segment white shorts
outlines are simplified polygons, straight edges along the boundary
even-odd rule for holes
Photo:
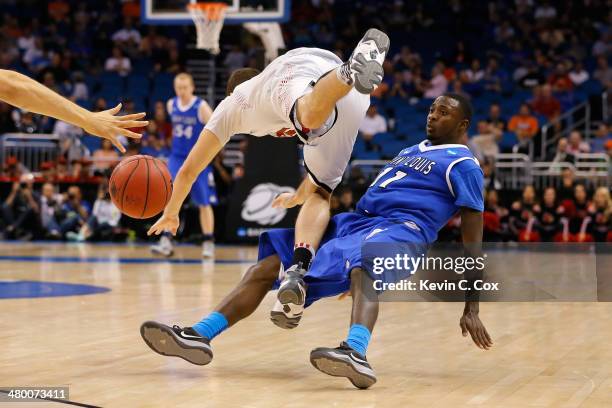
[[[335,54],[325,50],[314,48],[299,48],[291,51],[273,61],[262,73],[236,87],[232,95],[226,98],[218,105],[206,126],[210,130],[225,144],[233,134],[248,134],[256,136],[295,137],[297,133],[291,118],[291,112],[297,100],[311,91],[314,83],[324,75],[343,63]],[[351,155],[359,127],[370,103],[369,95],[362,95],[353,88],[346,96],[337,102],[337,115],[327,131],[312,144],[304,146],[304,161],[312,181],[329,191],[333,190],[340,182]]]

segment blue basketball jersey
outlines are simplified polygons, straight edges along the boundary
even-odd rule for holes
[[[468,207],[480,211],[484,211],[483,186],[483,174],[478,163],[467,146],[456,144],[432,145],[426,140],[419,144],[402,150],[397,157],[385,166],[357,204],[357,210],[368,215],[413,222],[424,234],[428,243],[435,241],[438,232],[461,207]]]
[[[181,110],[179,104],[179,98],[175,97],[171,101],[172,110],[170,114],[172,127],[172,154],[177,156],[186,157],[197,141],[205,125],[204,123],[200,121],[198,113],[200,105],[203,101],[199,98],[195,97],[192,103],[185,110]]]

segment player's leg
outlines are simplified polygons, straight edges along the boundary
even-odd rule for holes
[[[148,321],[143,323],[140,330],[142,338],[151,349],[162,355],[180,357],[191,363],[199,365],[206,365],[213,359],[213,353],[210,343],[216,336],[229,327],[248,316],[256,309],[272,286],[277,278],[280,265],[280,258],[276,255],[270,255],[251,266],[238,285],[215,307],[212,312],[191,327],[170,326],[154,321]]]
[[[363,269],[357,267],[351,271],[351,293],[353,301],[351,317],[351,323],[347,339],[341,343],[339,347],[333,348],[322,347],[314,349],[311,353],[310,360],[314,367],[326,374],[334,376],[345,377],[349,379],[353,385],[359,388],[368,388],[376,382],[376,375],[365,356],[372,332],[378,315],[379,306],[378,298],[371,279]]]
[[[192,200],[196,202],[199,206],[199,216],[202,233],[202,256],[205,258],[214,258],[214,214],[212,205],[217,203],[216,192],[212,171],[212,167],[208,166],[198,177],[192,187],[191,192]]]
[[[369,94],[382,82],[383,74],[382,64],[389,49],[390,41],[386,34],[376,29],[369,29],[357,46],[348,61],[319,79],[311,92],[301,97],[296,104],[296,114],[299,124],[309,129],[317,129],[324,125],[334,111],[336,102],[342,98],[354,87],[361,93]]]
[[[171,257],[174,253],[174,248],[172,240],[172,233],[166,231],[161,234],[160,240],[156,244],[152,245],[150,249],[152,253],[164,256],[165,257]],[[178,156],[171,155],[168,160],[168,169],[170,173],[173,181],[174,180],[185,158],[176,157]]]
[[[214,215],[213,210],[211,205],[199,205],[199,216],[203,239],[202,250],[202,256],[206,258],[210,258],[214,257]]]

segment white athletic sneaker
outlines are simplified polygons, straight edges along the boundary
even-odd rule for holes
[[[202,245],[202,257],[205,258],[214,258],[215,256],[215,246],[214,241],[213,241],[207,240],[209,241],[204,241]]]
[[[165,257],[171,257],[174,253],[173,249],[173,245],[171,239],[165,235],[160,238],[159,243],[155,245],[151,246],[151,252],[157,254],[161,255]]]
[[[389,49],[390,43],[389,37],[383,32],[373,28],[368,30],[355,49],[348,61],[343,64],[338,70],[338,74],[340,78],[350,85],[354,85],[357,91],[364,94],[370,94],[381,84],[384,73],[382,64]]]

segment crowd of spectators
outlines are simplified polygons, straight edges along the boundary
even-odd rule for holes
[[[365,30],[375,25],[391,35],[392,49],[384,65],[385,81],[374,93],[373,102],[359,130],[368,152],[379,152],[383,150],[375,135],[393,132],[402,117],[397,112],[397,104],[417,107],[447,91],[462,93],[476,104],[485,101],[487,106],[471,127],[469,144],[481,162],[487,182],[487,208],[500,208],[499,223],[497,233],[486,232],[491,239],[518,240],[527,226],[543,240],[550,239],[550,211],[544,209],[555,207],[553,239],[559,232],[601,239],[595,227],[609,221],[610,206],[600,190],[588,193],[589,200],[583,201],[579,186],[553,191],[524,192],[521,201],[506,203],[493,172],[493,157],[501,151],[500,140],[510,132],[517,139],[513,151],[526,152],[546,121],[553,120],[593,89],[611,89],[612,69],[608,63],[612,53],[612,13],[605,0],[549,2],[528,0],[477,2],[457,1],[405,1],[293,0],[291,22],[282,27],[288,48],[314,46],[330,49],[345,60]],[[20,70],[74,101],[100,111],[111,107],[90,79],[106,72],[126,79],[144,65],[152,76],[158,73],[174,74],[185,70],[185,46],[194,38],[193,27],[162,27],[139,23],[139,0],[92,0],[85,2],[73,0],[5,0],[0,3],[0,68]],[[123,219],[110,208],[104,180],[120,157],[107,142],[87,156],[80,142],[83,130],[0,103],[0,134],[11,132],[58,134],[62,153],[55,162],[41,162],[38,169],[27,169],[14,157],[5,157],[0,178],[11,185],[3,199],[0,232],[4,237],[27,239],[34,237],[80,240],[127,236]],[[129,154],[145,154],[165,159],[169,155],[172,132],[163,101],[149,98],[145,107],[151,120],[140,141],[125,140]],[[612,152],[609,122],[601,121],[590,138],[577,130],[560,138],[544,160],[572,163],[577,152]],[[216,61],[231,70],[257,64],[252,49],[255,39],[246,33],[224,49]],[[332,212],[351,211],[370,181],[355,170],[332,198]],[[229,169],[220,156],[213,162],[221,201],[229,195],[233,183],[245,173],[241,164]],[[137,111],[132,94],[121,95],[124,114]],[[503,101],[520,95],[521,101],[510,109]],[[561,132],[566,124],[559,122],[552,130]],[[41,176],[34,179],[28,176],[32,171]]]

